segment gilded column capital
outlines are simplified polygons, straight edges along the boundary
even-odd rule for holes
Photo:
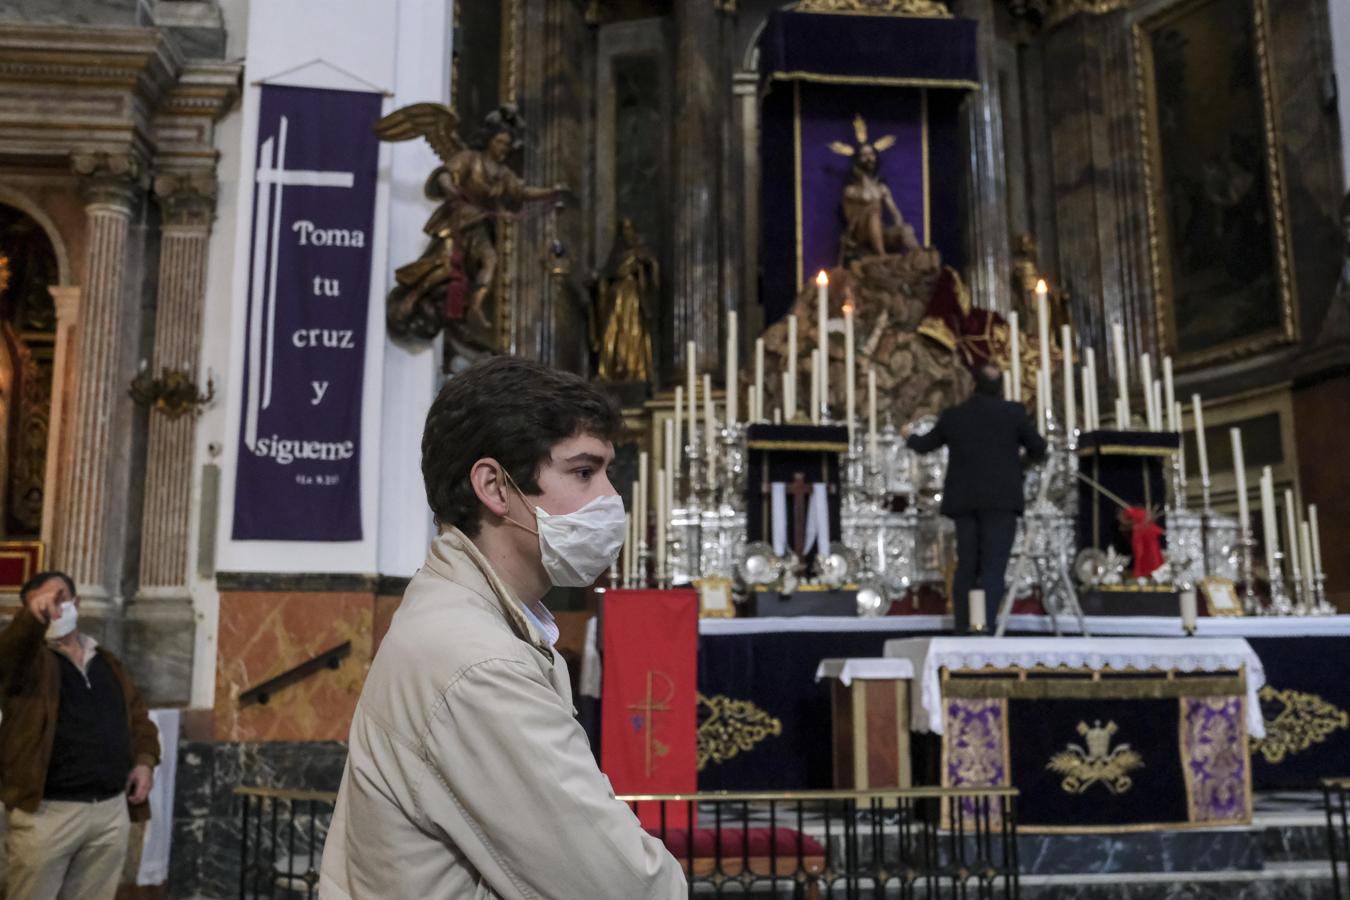
[[[1028,23],[1032,29],[1052,29],[1078,15],[1102,15],[1126,8],[1130,5],[1131,0],[1006,0],[1009,9],[1015,19]]]
[[[164,173],[154,176],[152,188],[162,211],[165,226],[208,230],[214,217],[217,194],[217,182],[213,173],[204,171],[197,172]]]
[[[88,207],[105,207],[129,215],[143,189],[145,168],[140,158],[130,153],[110,153],[99,151],[71,153],[71,169],[81,177],[81,189]]]

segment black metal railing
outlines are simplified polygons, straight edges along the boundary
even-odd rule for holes
[[[909,790],[716,793],[619,797],[636,811],[649,831],[661,839],[687,872],[690,897],[760,895],[798,900],[942,897],[978,900],[1019,897],[1015,790],[918,788]]]
[[[904,790],[713,793],[623,796],[652,834],[662,840],[687,873],[689,898],[754,895],[802,900],[866,900],[951,897],[955,900],[1010,900],[1019,896],[1015,789],[965,789],[917,788]],[[318,868],[336,797],[335,793],[240,786],[234,790],[240,801],[239,898],[317,898]]]
[[[237,787],[233,793],[241,800],[240,833],[239,899],[244,900],[255,898],[316,898],[322,847],[332,815],[336,794],[328,792],[277,789],[261,787]]]
[[[1332,872],[1333,896],[1337,900],[1350,900],[1350,778],[1323,779],[1323,790],[1327,823],[1326,833],[1327,845]]]

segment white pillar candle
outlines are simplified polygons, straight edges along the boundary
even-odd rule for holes
[[[817,363],[819,392],[819,406],[823,408],[829,405],[828,356],[829,341],[828,330],[828,305],[829,283],[828,276],[823,269],[817,275],[818,297],[818,345],[820,358]]]
[[[1234,426],[1229,429],[1232,449],[1236,494],[1237,494],[1239,524],[1240,528],[1245,529],[1250,527],[1250,515],[1244,453],[1240,430]],[[1180,414],[1178,410],[1178,424],[1180,421]]]
[[[1066,436],[1072,436],[1076,427],[1075,381],[1074,376],[1072,344],[1072,331],[1070,326],[1066,324],[1061,327],[1061,346],[1063,358],[1064,427]]]
[[[1036,409],[1037,413],[1036,428],[1044,433],[1046,429],[1046,419],[1049,406],[1049,388],[1047,376],[1047,359],[1042,355],[1036,374]]]
[[[1294,501],[1294,495],[1292,489],[1286,489],[1284,493],[1284,501],[1286,517],[1287,552],[1285,557],[1289,560],[1287,572],[1295,584],[1301,580],[1301,569],[1299,539],[1299,535],[1297,523],[1297,511]]]
[[[1315,586],[1315,580],[1314,565],[1311,552],[1311,535],[1309,522],[1305,519],[1300,522],[1300,547],[1302,560],[1304,585],[1308,596],[1311,597]]]
[[[1117,323],[1112,325],[1113,333],[1113,342],[1115,354],[1118,408],[1118,428],[1125,431],[1130,427],[1129,390],[1128,367],[1125,355],[1125,345],[1123,324]]]
[[[797,324],[797,317],[794,313],[788,317],[788,345],[787,374],[785,382],[786,389],[783,401],[785,417],[788,423],[795,419],[797,410],[796,391],[798,378],[797,371]]]
[[[1193,634],[1196,629],[1198,611],[1197,606],[1197,595],[1193,588],[1180,592],[1180,610],[1183,630],[1188,634]]]
[[[876,464],[878,455],[878,432],[877,391],[875,369],[869,368],[867,374],[868,408],[868,450],[874,468]]]
[[[668,419],[665,423],[665,465],[663,469],[663,477],[666,483],[667,513],[673,505],[675,474],[677,470],[675,461],[680,458],[682,450],[675,435],[674,422]]]
[[[1085,382],[1084,394],[1085,414],[1088,430],[1093,431],[1100,429],[1100,418],[1097,403],[1097,390],[1095,348],[1088,346],[1084,350]]]
[[[696,363],[696,349],[694,341],[688,341],[686,345],[686,360],[687,364],[686,381],[686,387],[689,405],[688,413],[691,443],[694,443],[694,430],[697,417],[697,409],[695,397],[697,388]]]
[[[1195,431],[1200,474],[1203,485],[1209,485],[1209,465],[1201,399],[1199,394],[1192,394],[1193,416],[1193,426]]]
[[[1278,550],[1279,541],[1276,529],[1276,514],[1272,472],[1271,467],[1267,466],[1263,468],[1260,482],[1263,530],[1263,540],[1265,545],[1267,568],[1267,572],[1274,572],[1275,554]]]
[[[1083,431],[1093,431],[1090,388],[1090,375],[1087,366],[1082,366],[1079,372],[1081,386],[1083,414]]]
[[[1176,432],[1180,430],[1180,419],[1175,417],[1175,394],[1172,359],[1170,355],[1163,358],[1163,395],[1167,417],[1167,431]]]
[[[783,423],[782,408],[776,406],[773,411],[773,422],[775,425],[779,425]]]
[[[728,311],[727,317],[726,358],[725,364],[726,420],[728,427],[733,426],[738,420],[738,410],[739,396],[737,315],[736,311]]]
[[[762,421],[764,417],[764,397],[765,347],[763,337],[755,339],[755,379],[754,388],[755,398],[754,405],[755,409],[754,416],[756,421]]]
[[[819,363],[820,349],[816,348],[812,351],[810,359],[810,421],[814,424],[820,424],[820,367]]]
[[[982,632],[987,629],[986,596],[984,590],[976,588],[968,590],[968,607],[969,627],[972,632]]]
[[[1184,496],[1187,483],[1187,468],[1184,440],[1179,442],[1179,475],[1180,487]],[[1178,426],[1178,431],[1180,431],[1183,420],[1182,405],[1179,400],[1175,404],[1174,416]]]
[[[1017,311],[1010,311],[1008,318],[1012,380],[1012,399],[1016,402],[1022,402],[1020,336],[1019,320]]]
[[[631,586],[633,566],[632,561],[632,543],[633,529],[631,512],[625,512],[625,535],[619,559],[620,584],[621,588],[627,588]]]
[[[703,378],[703,406],[706,447],[710,449],[716,444],[716,420],[710,374],[704,373]]]
[[[1011,373],[1005,369],[1002,373],[1003,399],[1010,401],[1012,400],[1012,392]]]
[[[1152,392],[1153,406],[1155,418],[1155,431],[1162,431],[1163,429],[1165,416],[1163,410],[1163,387],[1160,380],[1154,379],[1152,386]]]
[[[789,411],[786,417],[786,421],[791,422],[792,418],[791,408],[788,404],[787,398],[790,392],[791,388],[790,378],[787,372],[781,373],[783,385],[783,406],[775,408],[775,413],[782,421],[783,417],[783,408],[786,407]]]
[[[855,419],[856,415],[855,341],[853,307],[846,303],[843,309],[845,328],[845,359],[846,419],[850,451],[851,453],[856,433]]]
[[[655,541],[655,573],[658,586],[666,580],[666,530],[668,486],[667,480],[663,477],[657,481],[657,495]]]
[[[1037,303],[1037,333],[1039,348],[1039,361],[1038,372],[1046,374],[1043,379],[1038,373],[1037,383],[1038,403],[1038,428],[1045,430],[1047,414],[1051,407],[1050,387],[1051,381],[1049,375],[1052,362],[1049,323],[1049,308],[1046,282],[1039,278],[1035,288]]]
[[[649,473],[650,459],[648,451],[639,451],[639,489],[635,504],[637,509],[637,528],[639,544],[645,539],[648,528],[649,495],[650,488]]]
[[[675,446],[671,455],[673,470],[678,471],[682,468],[683,458],[683,424],[682,420],[684,399],[684,388],[678,385],[675,389],[675,395],[673,419],[671,423],[673,430],[673,438]]]
[[[1316,504],[1310,504],[1308,508],[1309,519],[1312,542],[1312,556],[1315,575],[1323,575],[1322,561],[1320,547],[1320,529],[1318,515],[1318,508]]]
[[[1143,390],[1144,408],[1146,428],[1151,431],[1156,431],[1155,413],[1152,400],[1153,396],[1152,389],[1153,384],[1151,358],[1149,353],[1145,352],[1140,355],[1140,374]]]

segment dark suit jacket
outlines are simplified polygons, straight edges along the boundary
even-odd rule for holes
[[[1045,455],[1046,445],[1023,406],[994,396],[977,393],[964,402],[943,412],[932,430],[923,435],[911,435],[906,442],[910,448],[921,453],[931,452],[945,445],[950,449],[940,513],[950,517],[982,510],[1022,511],[1024,506],[1022,465],[1019,448],[1025,449],[1030,460],[1038,460]]]

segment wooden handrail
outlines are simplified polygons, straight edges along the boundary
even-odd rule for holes
[[[241,693],[238,699],[239,706],[244,707],[254,703],[265,705],[276,691],[299,681],[324,668],[338,669],[342,659],[350,654],[352,645],[350,640],[329,649],[302,663]]]

